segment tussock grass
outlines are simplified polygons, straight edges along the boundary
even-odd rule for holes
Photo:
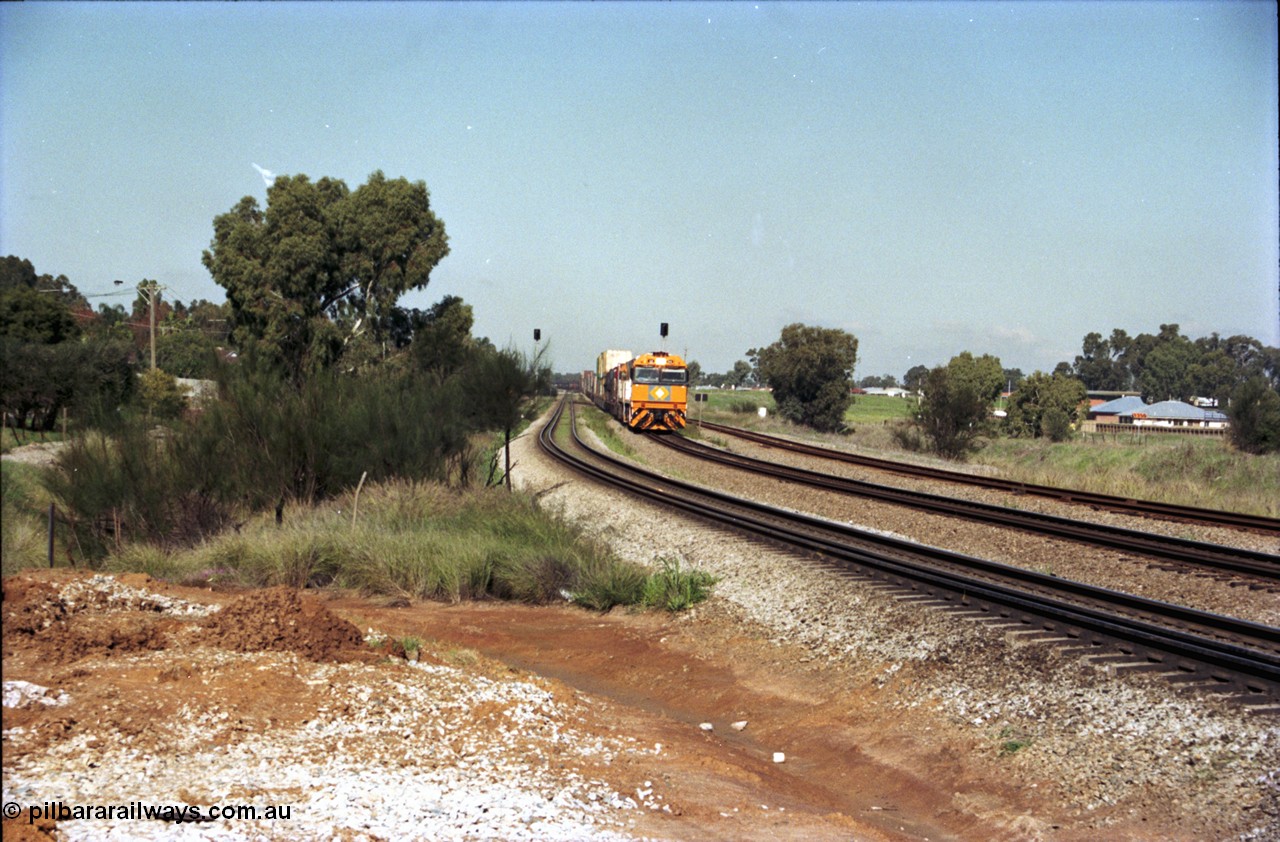
[[[1001,476],[1030,483],[1073,488],[1140,499],[1280,517],[1280,454],[1252,455],[1236,451],[1220,438],[1151,434],[1139,439],[1117,440],[1089,437],[1056,444],[1042,440],[994,439],[971,460],[996,469]]]
[[[41,483],[42,468],[9,460],[0,462],[0,565],[3,575],[9,575],[23,569],[48,566],[48,535],[47,510],[50,500]],[[55,530],[55,559],[63,557],[61,535]]]
[[[6,506],[0,538],[0,567],[3,575],[8,576],[24,569],[43,567],[48,564],[47,545],[47,525],[38,518],[17,512],[10,513]]]
[[[280,526],[269,512],[227,534],[190,549],[167,549],[141,544],[130,545],[109,557],[107,568],[114,571],[141,571],[161,579],[193,584],[232,582],[246,586],[341,587],[377,594],[453,602],[491,597],[537,604],[570,601],[594,610],[607,610],[618,605],[650,605],[676,611],[706,597],[711,577],[675,569],[677,583],[658,588],[644,568],[617,558],[603,545],[586,538],[576,526],[538,507],[532,497],[496,489],[455,490],[431,484],[400,481],[364,488],[357,508],[352,494],[318,507],[292,507]],[[692,577],[692,583],[683,586],[678,577]],[[671,569],[653,575],[671,577]],[[650,592],[668,595],[649,599]]]
[[[642,601],[644,605],[675,612],[687,609],[709,598],[711,589],[717,580],[712,574],[696,570],[682,570],[680,559],[662,559],[662,569],[649,576],[644,585]]]

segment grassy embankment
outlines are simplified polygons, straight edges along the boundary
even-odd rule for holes
[[[6,453],[15,448],[36,443],[52,443],[62,441],[64,437],[60,431],[53,431],[45,433],[24,431],[19,433],[7,426],[0,429],[0,452]]]
[[[448,601],[494,597],[542,604],[569,600],[591,609],[606,610],[616,605],[649,606],[677,611],[707,598],[714,580],[701,571],[682,569],[678,561],[665,559],[656,571],[622,560],[570,522],[538,507],[533,497],[496,488],[459,489],[424,483],[393,482],[363,487],[357,499],[354,491],[312,507],[289,507],[279,527],[270,511],[251,516],[239,528],[192,547],[167,549],[140,543],[121,546],[98,565],[112,572],[145,572],[159,579],[196,585],[225,583],[246,586],[343,587],[369,593]],[[50,500],[40,481],[41,469],[5,460],[0,468],[3,479],[3,574],[47,565],[47,511]],[[77,550],[60,529],[55,540],[55,562],[62,567]]]
[[[775,406],[769,393],[752,391],[711,392],[703,410],[707,420],[752,428],[768,433],[802,436],[867,454],[933,464],[962,470],[981,469],[1002,477],[1030,483],[1078,489],[1155,501],[1280,517],[1280,454],[1256,456],[1234,451],[1223,437],[1191,436],[1168,433],[1078,434],[1073,440],[1057,444],[1041,439],[992,438],[964,464],[949,463],[899,449],[891,434],[892,425],[906,422],[915,408],[913,400],[874,395],[858,396],[845,417],[854,432],[845,436],[821,435],[790,424],[774,415]],[[756,409],[764,405],[768,417],[759,419]]]

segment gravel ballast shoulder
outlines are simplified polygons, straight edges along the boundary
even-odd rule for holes
[[[722,610],[763,629],[776,643],[802,646],[814,659],[852,675],[862,686],[880,687],[884,709],[926,709],[950,727],[992,747],[1009,773],[1040,782],[1083,826],[1104,829],[1112,820],[1172,811],[1186,833],[1214,838],[1280,839],[1280,736],[1275,718],[1252,714],[1207,696],[1180,693],[1157,678],[1136,674],[1114,675],[1059,654],[1048,644],[1024,643],[987,626],[898,600],[869,583],[840,577],[812,561],[652,507],[580,479],[567,480],[564,470],[540,453],[531,433],[517,442],[516,481],[626,557],[647,564],[671,557],[719,576],[714,603]],[[1049,566],[1061,575],[1075,575],[1209,607],[1237,607],[1248,598],[1258,619],[1275,622],[1275,594],[1241,595],[1223,584],[1156,571],[1126,563],[1122,575],[1105,571],[1120,564],[1066,543],[1026,538],[1026,550],[1010,550],[1011,538],[1002,530],[925,523],[927,516],[877,513],[862,524],[977,555]],[[787,490],[782,483],[743,480],[720,469],[702,467],[638,436],[621,433],[644,467],[793,508],[849,521],[849,514],[828,510],[811,489]],[[965,536],[948,543],[938,533]]]

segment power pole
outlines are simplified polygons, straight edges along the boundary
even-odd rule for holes
[[[148,300],[150,311],[150,367],[153,371],[156,367],[156,301],[167,288],[154,280],[143,279],[137,286],[138,292]]]

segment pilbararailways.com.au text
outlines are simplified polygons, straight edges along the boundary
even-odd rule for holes
[[[61,801],[47,801],[25,805],[14,802],[6,802],[3,807],[4,818],[16,819],[26,811],[29,825],[44,819],[59,821],[94,820],[116,821],[127,820],[156,820],[176,823],[216,821],[220,820],[259,821],[291,820],[292,816],[292,805],[273,805],[231,804],[206,806],[167,804],[151,804],[133,801],[127,803],[90,805],[68,803]]]

